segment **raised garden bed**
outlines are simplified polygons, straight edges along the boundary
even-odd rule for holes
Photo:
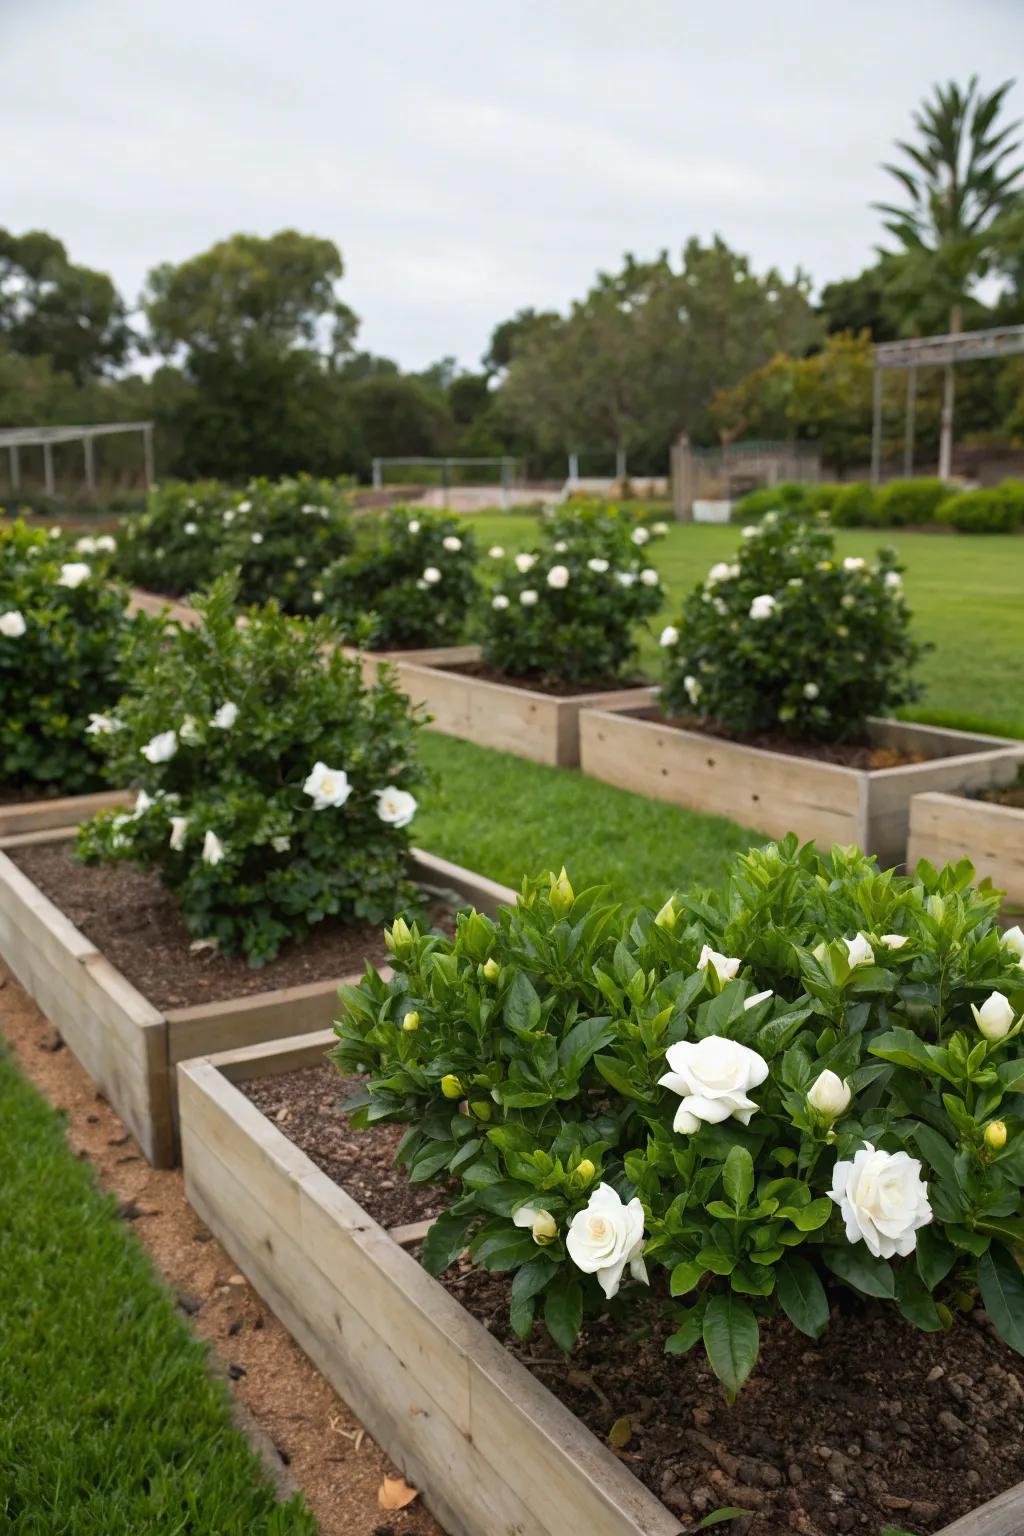
[[[178,623],[192,627],[200,623],[199,614],[186,602],[150,592],[141,588],[134,587],[130,589],[129,613],[145,612],[154,618],[166,613]]]
[[[286,969],[287,984],[273,981],[274,970],[252,971],[239,963],[216,959],[216,966],[228,968],[222,984],[208,989],[212,996],[180,1006],[158,1006],[81,930],[16,862],[21,848],[26,862],[48,851],[38,835],[5,840],[5,852],[0,854],[0,954],[134,1133],[150,1162],[156,1167],[173,1166],[177,1143],[174,1063],[199,1054],[293,1035],[328,1025],[336,1013],[338,985],[362,971],[364,959],[385,959],[383,940],[375,931],[366,930],[364,945],[345,944],[341,968],[332,968],[330,950],[321,953],[318,979],[297,981]],[[437,857],[413,850],[409,876],[425,887],[446,892],[488,911],[515,899],[509,890]],[[181,941],[179,968],[202,969],[204,960]],[[46,835],[51,843],[67,840],[67,828]],[[166,957],[158,985],[166,987],[169,963]],[[294,967],[294,957],[283,955],[280,963]],[[160,927],[153,925],[157,941],[163,937]],[[108,871],[91,871],[102,881]]]
[[[888,866],[905,862],[911,799],[924,791],[976,790],[1012,782],[1024,760],[1024,742],[885,719],[869,720],[870,743],[916,760],[898,766],[869,769],[749,745],[666,722],[655,708],[609,710],[586,708],[579,715],[582,771],[614,785],[705,813],[721,815],[776,838],[792,831],[823,846],[855,843]]]
[[[579,718],[583,708],[610,710],[641,707],[653,703],[654,689],[642,685],[561,695],[475,675],[471,669],[479,663],[479,647],[466,646],[421,653],[365,653],[364,677],[374,676],[381,661],[391,661],[402,689],[414,704],[429,711],[431,729],[549,765],[572,767],[580,763]]]
[[[132,792],[109,790],[71,797],[22,799],[5,801],[2,787],[0,787],[0,848],[9,839],[45,832],[58,828],[70,828],[105,810],[115,810],[131,805],[135,797]]]
[[[944,793],[915,794],[911,804],[908,861],[912,868],[922,857],[939,866],[969,857],[980,878],[990,877],[995,886],[1004,891],[1008,902],[1014,904],[1024,903],[1024,808],[995,801]]]
[[[335,1153],[312,1160],[287,1134],[296,1100],[285,1076],[321,1064],[334,1036],[323,1033],[178,1065],[183,1153],[187,1196],[254,1285],[400,1468],[452,1536],[509,1531],[521,1536],[679,1536],[694,1529],[692,1485],[676,1476],[657,1479],[663,1502],[629,1470],[631,1463],[651,1478],[642,1395],[629,1386],[631,1372],[585,1342],[580,1359],[536,1346],[536,1364],[557,1387],[558,1398],[456,1299],[485,1317],[488,1288],[500,1290],[505,1277],[466,1273],[441,1286],[403,1248],[422,1237],[423,1223],[392,1222],[401,1214],[368,1178],[350,1178],[383,1225],[325,1171]],[[874,1336],[883,1325],[868,1310],[851,1328],[837,1319],[838,1341],[812,1346],[780,1325],[778,1357],[732,1410],[694,1390],[695,1365],[654,1360],[658,1339],[635,1338],[625,1352],[651,1375],[653,1429],[664,1429],[669,1400],[707,1481],[698,1504],[703,1512],[732,1502],[755,1513],[749,1536],[793,1530],[878,1533],[883,1523],[932,1533],[950,1509],[939,1502],[944,1485],[961,1511],[1005,1470],[1019,1467],[1020,1376],[980,1323],[963,1323],[957,1341],[916,1333],[898,1370],[892,1372]],[[750,1430],[765,1412],[762,1400],[795,1392],[814,1399],[799,1409],[807,1470],[768,1475],[780,1452]],[[1024,1483],[941,1529],[940,1536],[1017,1536],[1024,1527]],[[605,1434],[604,1419],[634,1410],[636,1439],[615,1456],[559,1398],[573,1402]],[[873,1474],[872,1501],[886,1516],[864,1526],[857,1487]],[[680,1372],[679,1397],[665,1397],[665,1369]],[[320,1074],[313,1096],[330,1099],[329,1081]],[[878,1393],[868,1416],[858,1394]],[[778,1441],[794,1432],[784,1420],[773,1431]],[[874,1338],[873,1363],[857,1355]],[[817,1355],[835,1349],[836,1371]],[[808,1478],[819,1486],[816,1505],[804,1485]],[[667,1505],[688,1507],[683,1524]],[[964,1350],[974,1349],[965,1386]],[[914,1459],[943,1470],[933,1478]],[[795,1498],[778,1492],[784,1478]],[[601,1410],[586,1408],[604,1394]]]

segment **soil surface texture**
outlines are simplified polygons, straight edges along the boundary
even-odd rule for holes
[[[812,742],[795,740],[781,733],[771,732],[740,736],[713,722],[697,717],[682,716],[668,718],[659,722],[672,728],[696,732],[705,736],[746,746],[859,770],[872,771],[908,765],[925,761],[924,755],[904,752],[890,746],[879,745],[868,740],[837,742]]]
[[[484,681],[540,693],[557,698],[572,698],[595,693],[645,687],[647,683],[642,679],[613,679],[586,684],[566,683],[544,677],[539,674],[520,676],[507,675],[479,661],[445,665],[437,670],[456,673]]]

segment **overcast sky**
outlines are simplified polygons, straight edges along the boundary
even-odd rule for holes
[[[817,284],[858,271],[869,259],[879,226],[867,204],[887,191],[879,163],[933,81],[977,72],[990,87],[1024,64],[1024,0],[618,0],[22,0],[0,0],[3,87],[0,93],[0,222],[17,231],[39,226],[63,238],[75,260],[109,271],[132,302],[152,264],[184,259],[234,231],[268,233],[289,226],[335,240],[346,262],[344,296],[362,318],[361,344],[416,368],[451,352],[472,368],[496,324],[522,306],[563,307],[628,250],[643,258],[717,231],[761,267],[806,268]],[[1010,99],[1024,112],[1024,85]]]

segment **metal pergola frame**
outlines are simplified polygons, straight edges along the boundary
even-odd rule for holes
[[[126,423],[13,428],[0,428],[0,449],[6,448],[9,456],[10,485],[15,493],[21,488],[20,449],[41,447],[43,451],[45,493],[52,496],[55,492],[52,448],[57,444],[80,442],[83,448],[85,482],[89,493],[96,490],[94,444],[97,437],[136,432],[142,433],[143,439],[146,487],[152,490],[155,481],[154,422],[148,421]]]
[[[952,449],[953,371],[956,363],[1009,357],[1024,354],[1024,324],[975,331],[901,340],[877,344],[874,349],[873,410],[871,460],[872,484],[879,484],[881,463],[882,372],[888,369],[904,369],[908,371],[904,441],[904,473],[908,478],[913,471],[917,370],[922,367],[941,366],[946,369],[946,386],[943,410],[943,435],[940,447],[939,476],[945,479],[950,474]]]

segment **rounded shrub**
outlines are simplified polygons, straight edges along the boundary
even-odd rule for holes
[[[461,641],[478,592],[475,570],[476,548],[474,533],[456,518],[424,510],[397,507],[364,522],[368,532],[360,548],[328,567],[320,582],[324,611],[334,616],[348,638],[359,638],[380,649],[447,645]],[[363,619],[370,620],[368,638]]]
[[[921,650],[911,636],[900,571],[893,550],[880,551],[875,565],[859,557],[836,558],[832,533],[792,515],[771,515],[746,530],[734,562],[718,562],[686,601],[680,622],[662,632],[665,672],[660,703],[666,714],[696,715],[741,736],[780,732],[795,739],[841,740],[861,737],[869,715],[882,714],[919,696],[911,672]]]
[[[1020,509],[1013,496],[1005,496],[1001,489],[981,489],[952,495],[939,506],[938,519],[964,533],[1009,533],[1019,526],[1021,520]]]
[[[1023,1069],[1024,933],[1000,931],[997,893],[972,889],[969,864],[898,877],[850,848],[823,857],[792,839],[739,856],[722,893],[688,890],[652,910],[623,911],[599,888],[575,893],[565,872],[525,883],[517,905],[498,914],[460,913],[453,939],[396,923],[388,935],[394,973],[387,982],[370,968],[361,986],[346,990],[334,1059],[343,1072],[368,1074],[351,1106],[357,1126],[390,1121],[408,1126],[397,1156],[411,1180],[444,1189],[450,1206],[427,1234],[421,1261],[438,1274],[465,1251],[481,1267],[511,1273],[510,1325],[524,1339],[540,1320],[559,1348],[571,1349],[585,1319],[608,1313],[608,1326],[642,1330],[669,1308],[668,1354],[702,1347],[731,1398],[757,1363],[761,1322],[778,1316],[814,1340],[825,1334],[836,1301],[869,1298],[928,1332],[945,1330],[976,1290],[1005,1343],[1024,1353],[1020,1316],[1024,1287],[1015,1254],[1024,1225],[1024,1127],[1016,1105]]]
[[[801,482],[781,482],[776,486],[759,488],[740,498],[732,509],[731,521],[745,523],[759,520],[768,512],[790,511],[798,513],[807,513],[811,508],[810,493],[818,489]]]
[[[877,522],[876,510],[877,492],[873,486],[867,483],[853,482],[839,487],[829,509],[829,520],[834,526],[847,527],[869,526]]]
[[[131,584],[172,597],[181,597],[212,579],[222,568],[223,529],[220,515],[231,499],[231,493],[218,481],[170,482],[151,491],[144,511],[127,517],[118,534],[116,561],[118,573]]]
[[[354,539],[348,494],[350,482],[319,480],[304,474],[275,481],[256,478],[222,510],[220,519],[223,530],[217,573],[238,568],[240,600],[247,605],[276,599],[287,613],[299,615],[314,615],[323,601],[320,576],[326,566],[352,551]]]
[[[202,621],[196,629],[158,622],[143,630],[132,649],[127,689],[115,706],[112,731],[102,738],[115,781],[140,787],[134,812],[99,816],[79,830],[79,851],[87,861],[128,860],[155,872],[176,896],[187,930],[259,965],[328,916],[379,921],[396,911],[407,895],[405,860],[417,788],[423,777],[413,748],[417,722],[390,680],[365,688],[358,664],[341,654],[330,621],[288,618],[273,603],[250,610],[236,623],[237,580],[225,577],[195,602]]]
[[[877,492],[874,511],[874,521],[880,526],[895,527],[935,523],[940,505],[949,497],[950,487],[939,478],[920,478],[892,481]]]
[[[492,548],[489,558],[494,568],[494,583],[480,621],[484,663],[505,676],[570,686],[599,686],[620,680],[637,659],[637,627],[657,612],[664,598],[659,573],[650,562],[648,547],[661,534],[612,509],[586,509],[581,515],[565,508],[546,525],[535,548],[509,559],[501,547]]]
[[[72,549],[65,540],[17,521],[0,529],[0,797],[8,790],[70,795],[92,791],[104,783],[103,760],[96,746],[107,723],[104,713],[121,690],[120,651],[127,634],[138,622],[127,618],[127,591],[109,580],[107,536],[88,541],[91,547]]]

